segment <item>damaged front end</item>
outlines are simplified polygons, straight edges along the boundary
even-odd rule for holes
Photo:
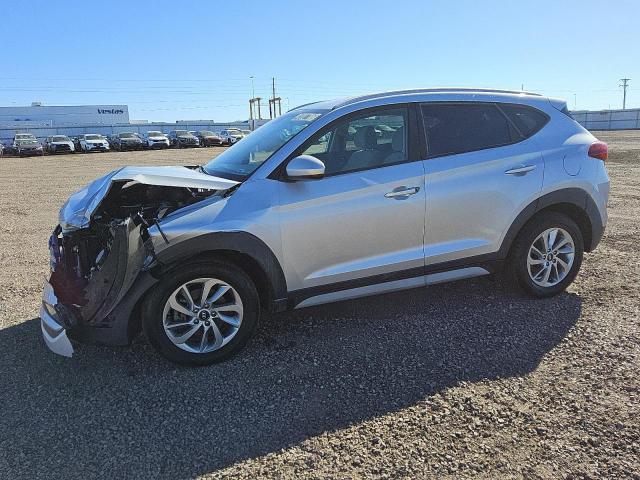
[[[127,344],[137,332],[134,322],[130,322],[130,317],[140,297],[158,279],[150,272],[155,264],[155,254],[149,230],[153,225],[163,235],[158,222],[181,209],[229,189],[238,183],[212,177],[185,167],[124,168],[99,179],[72,196],[60,212],[60,223],[50,238],[51,276],[45,284],[41,312],[42,333],[49,348],[56,353],[71,357],[73,350],[70,339],[116,345]]]

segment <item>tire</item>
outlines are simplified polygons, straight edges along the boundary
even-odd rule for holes
[[[217,261],[198,264],[188,264],[168,272],[142,303],[143,328],[151,344],[159,353],[172,362],[189,366],[203,366],[224,361],[242,349],[253,334],[258,324],[260,313],[260,306],[257,292],[254,283],[244,271],[233,265],[222,261]],[[194,304],[203,305],[201,294],[204,289],[202,280],[215,279],[220,282],[214,283],[210,290],[217,293],[220,283],[232,287],[218,300],[214,300],[210,307],[222,304],[240,306],[240,312],[231,313],[235,322],[239,322],[239,326],[235,327],[221,320],[221,316],[208,313],[205,319],[201,317],[202,311],[188,310],[190,317],[170,307],[170,300],[181,302],[181,305],[188,305],[181,289],[187,283]],[[206,336],[213,350],[200,353],[186,350],[202,347],[203,337],[208,327],[210,332]],[[178,346],[169,336],[169,327],[178,337],[187,335],[196,328],[195,332]],[[225,342],[216,347],[220,337],[225,338]],[[215,325],[217,334],[213,330]]]
[[[539,215],[530,220],[519,233],[511,249],[507,262],[507,270],[504,276],[509,285],[516,285],[527,294],[534,297],[543,298],[556,295],[564,291],[574,280],[581,266],[584,250],[584,242],[582,234],[578,226],[570,217],[558,212],[548,212]],[[543,252],[545,246],[549,246],[550,239],[555,247]],[[565,264],[570,268],[563,268]],[[568,242],[563,244],[568,237]],[[548,269],[549,275],[545,274]]]

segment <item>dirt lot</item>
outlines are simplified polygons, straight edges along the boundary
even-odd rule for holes
[[[161,359],[143,340],[127,348],[79,346],[72,360],[50,354],[40,337],[38,312],[41,284],[48,271],[47,239],[63,199],[91,179],[124,164],[200,164],[220,150],[115,153],[20,159],[0,158],[0,401],[0,478],[173,477],[325,477],[334,478],[375,477],[640,478],[640,131],[597,134],[610,144],[612,188],[609,228],[598,250],[586,256],[581,274],[567,293],[549,300],[533,300],[502,292],[491,279],[479,279],[277,315],[264,320],[255,339],[242,354],[222,365],[199,369],[181,369]]]

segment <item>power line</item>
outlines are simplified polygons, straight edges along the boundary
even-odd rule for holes
[[[628,78],[623,78],[619,80],[622,82],[619,86],[623,87],[623,110],[626,109],[626,96],[628,84],[628,82],[632,79]]]

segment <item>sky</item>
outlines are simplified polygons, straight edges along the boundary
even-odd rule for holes
[[[3,60],[0,72],[0,106],[27,105],[36,100],[48,105],[129,104],[130,118],[157,121],[208,119],[222,122],[247,119],[251,95],[270,97],[273,77],[284,110],[308,102],[393,89],[450,86],[528,90],[564,99],[572,110],[618,108],[622,106],[621,78],[630,77],[626,108],[640,107],[640,1],[546,0],[531,1],[325,0],[317,2],[295,0],[243,1],[145,1],[61,1],[3,0],[0,33]]]

